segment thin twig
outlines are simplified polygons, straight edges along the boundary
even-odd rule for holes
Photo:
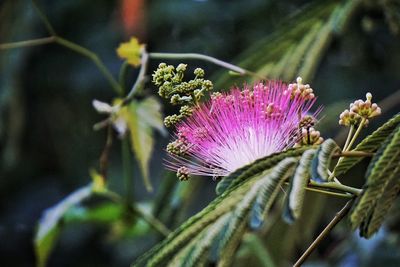
[[[335,216],[324,229],[312,243],[296,262],[296,263],[292,266],[297,267],[301,266],[315,249],[327,236],[330,232],[347,214],[350,210],[354,201],[354,197],[353,199],[349,200],[345,205]]]
[[[145,48],[142,48],[141,59],[141,64],[139,73],[135,82],[130,91],[124,99],[121,105],[125,105],[129,103],[133,99],[139,88],[143,86],[144,83],[146,78],[146,74],[149,56]]]
[[[49,34],[53,36],[57,36],[56,32],[55,31],[48,18],[42,10],[36,0],[31,0],[32,4],[36,11],[39,16],[39,17],[45,26]]]
[[[172,232],[158,219],[151,214],[145,212],[141,209],[135,205],[131,204],[128,206],[130,211],[131,212],[137,215],[149,224],[152,228],[160,233],[165,236]],[[102,192],[98,192],[96,193],[106,197],[112,201],[116,203],[124,205],[125,204],[126,204],[123,199],[119,195],[114,192],[107,190],[109,191]]]
[[[57,34],[45,13],[42,10],[36,1],[37,0],[31,0],[34,7],[39,17],[45,26],[50,35],[54,42],[71,50],[88,58],[93,61],[93,62],[108,81],[113,89],[120,95],[122,95],[123,91],[119,83],[115,80],[113,76],[97,54],[90,50],[84,47],[63,38],[57,35]]]
[[[108,164],[109,153],[112,146],[113,137],[112,134],[112,128],[110,124],[107,130],[107,134],[106,143],[100,157],[99,161],[100,169],[100,173],[105,180],[107,176]]]
[[[149,57],[153,59],[195,59],[207,61],[225,68],[237,73],[241,75],[247,75],[254,76],[260,79],[268,79],[254,72],[245,69],[235,65],[229,63],[215,58],[210,56],[205,55],[196,53],[149,53]]]
[[[138,207],[137,206],[133,206],[133,208],[137,215],[138,215],[151,226],[156,230],[165,236],[169,235],[169,234],[171,231],[159,220],[149,213],[147,213],[143,211]]]
[[[40,38],[28,40],[0,44],[0,50],[13,49],[18,48],[35,46],[47,44],[56,42],[55,41],[55,37],[53,36],[49,36],[51,37]]]
[[[370,157],[374,156],[374,153],[370,152],[358,151],[342,151],[342,152],[335,154],[332,156],[333,158],[348,157]]]
[[[362,189],[352,187],[341,184],[334,182],[318,183],[311,180],[309,184],[310,186],[318,188],[330,189],[337,190],[348,193],[350,193],[357,196],[361,194],[362,190]]]
[[[98,55],[90,50],[82,46],[65,39],[58,36],[55,37],[55,42],[60,45],[65,47],[89,59],[96,65],[99,70],[108,81],[113,89],[116,90],[114,91],[120,95],[121,95],[123,91],[120,85],[119,84],[115,79]]]
[[[305,189],[312,192],[322,193],[323,194],[335,196],[345,198],[353,198],[354,196],[354,195],[346,193],[339,193],[325,190],[321,190],[313,187],[306,187]]]

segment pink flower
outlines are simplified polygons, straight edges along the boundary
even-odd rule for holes
[[[293,146],[297,140],[296,136],[299,131],[299,124],[301,120],[309,111],[315,100],[311,87],[307,86],[308,94],[298,89],[304,87],[299,79],[297,84],[287,85],[278,81],[254,84],[253,89],[246,85],[243,91],[237,88],[231,89],[230,93],[216,93],[211,96],[211,100],[195,108],[192,115],[177,125],[175,139],[167,149],[171,153],[171,158],[166,164],[167,168],[178,172],[178,178],[185,179],[188,175],[217,176],[225,176],[242,167],[258,159],[283,150]]]

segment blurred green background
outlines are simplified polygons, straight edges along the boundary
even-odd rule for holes
[[[270,78],[280,78],[288,82],[300,74],[309,82],[318,96],[318,104],[325,107],[319,127],[325,138],[336,137],[339,143],[344,141],[337,122],[338,115],[353,99],[364,98],[366,92],[371,91],[375,101],[384,101],[381,106],[385,114],[372,122],[364,133],[367,134],[400,110],[400,2],[395,0],[367,1],[336,1],[208,0],[171,0],[69,1],[41,0],[39,3],[59,35],[97,53],[116,78],[122,62],[117,56],[115,50],[121,42],[127,41],[131,36],[137,36],[150,52],[193,52],[206,54],[247,68]],[[91,104],[93,99],[110,102],[115,96],[105,79],[91,61],[56,44],[0,51],[0,266],[34,266],[35,259],[32,241],[36,225],[43,211],[55,204],[77,188],[90,182],[89,169],[96,166],[105,142],[105,131],[92,131],[93,124],[104,118],[96,113]],[[104,201],[95,198],[82,206],[82,210],[75,210],[65,221],[61,236],[49,260],[48,266],[127,266],[139,255],[163,238],[137,218],[130,218],[111,209],[105,212],[106,219],[79,217],[79,212]],[[249,234],[239,251],[236,266],[268,266],[267,259],[279,266],[288,266],[296,259],[339,208],[343,205],[342,201],[317,196],[310,193],[305,214],[300,222],[291,227],[284,224],[278,216],[271,216],[271,226],[256,237],[255,233]],[[156,190],[152,193],[146,192],[136,163],[132,159],[134,199],[172,229],[204,206],[215,197],[215,182],[201,177],[195,178],[184,184],[176,182],[176,178],[161,167],[168,138],[155,133],[156,146],[151,162],[151,179]],[[400,208],[398,202],[384,229],[370,241],[362,240],[343,222],[313,255],[307,266],[400,266],[399,214]],[[49,36],[29,0],[0,0],[0,44]],[[226,89],[233,85],[242,85],[249,78],[228,76],[227,71],[209,63],[184,59],[191,69],[202,67],[218,89]],[[123,191],[120,142],[116,138],[111,152],[109,176],[110,187],[117,192]],[[361,186],[363,179],[355,170],[346,177],[349,184]],[[144,95],[156,94],[156,89],[147,83]],[[134,82],[138,70],[130,70],[129,85]],[[150,60],[149,73],[154,70],[160,61]],[[171,114],[174,110],[165,102],[164,113]],[[170,60],[167,62],[177,65],[182,60]],[[319,33],[308,35],[313,28]]]

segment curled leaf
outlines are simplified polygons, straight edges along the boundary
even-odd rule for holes
[[[285,207],[284,218],[286,222],[291,223],[295,220],[299,218],[304,201],[306,187],[310,178],[310,169],[311,163],[316,152],[316,149],[311,149],[304,152],[297,167],[293,176],[290,183],[290,187]]]
[[[336,143],[333,139],[328,139],[322,143],[318,149],[312,161],[311,168],[311,177],[314,181],[319,182],[329,182],[329,169],[331,162],[332,157],[334,153],[338,152],[340,149]]]

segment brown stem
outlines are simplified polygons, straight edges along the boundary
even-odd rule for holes
[[[99,161],[100,169],[100,173],[104,179],[107,177],[108,162],[109,154],[110,150],[112,146],[112,129],[111,125],[109,125],[107,131],[107,136],[106,143],[100,157]]]
[[[342,209],[338,212],[337,212],[335,216],[324,229],[312,243],[296,262],[293,266],[298,267],[302,265],[320,243],[321,241],[325,239],[330,232],[347,214],[350,210],[354,201],[354,197],[353,199],[349,200]]]

